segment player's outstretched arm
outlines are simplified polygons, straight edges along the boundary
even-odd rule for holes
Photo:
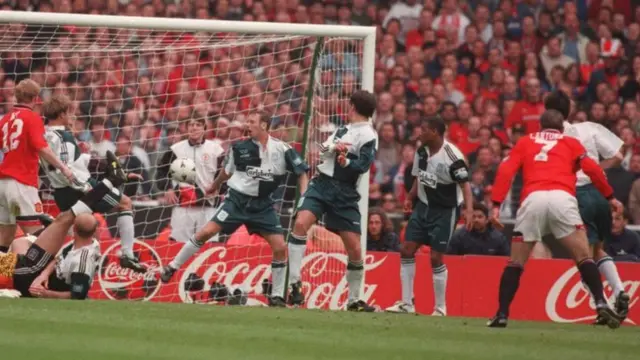
[[[511,186],[512,180],[522,165],[524,149],[526,145],[525,141],[529,141],[527,137],[525,137],[518,141],[518,142],[512,150],[508,157],[503,160],[498,169],[494,182],[492,190],[491,199],[495,206],[499,206],[504,200]]]
[[[60,171],[71,183],[75,182],[75,177],[73,173],[54,153],[48,146],[39,149],[38,153],[40,157],[44,160],[49,164]]]
[[[611,199],[613,196],[613,189],[609,184],[606,178],[605,174],[600,165],[590,158],[585,154],[579,158],[579,164],[582,170],[589,176],[592,181],[594,185],[607,199]]]

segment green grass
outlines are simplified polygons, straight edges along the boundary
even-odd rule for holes
[[[210,360],[237,360],[350,359],[383,360],[400,359],[459,360],[474,359],[528,359],[561,360],[614,359],[640,359],[640,327],[624,327],[616,331],[585,325],[568,325],[528,322],[511,322],[508,329],[487,329],[482,319],[444,318],[377,313],[373,314],[258,308],[106,301],[55,301],[22,299],[18,300],[0,299],[0,359],[15,360],[45,359],[82,360],[168,359],[175,360],[205,359]]]

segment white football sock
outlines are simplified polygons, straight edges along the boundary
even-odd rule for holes
[[[346,277],[348,285],[348,299],[349,303],[356,301],[360,299],[360,292],[364,271],[363,261],[361,260],[359,261],[349,261],[347,266],[347,270]]]
[[[134,236],[134,228],[133,213],[130,211],[123,211],[118,214],[117,223],[117,227],[119,231],[122,253],[128,257],[133,258],[134,256],[133,250]]]
[[[179,252],[174,259],[170,262],[169,266],[174,269],[178,269],[188,260],[195,254],[199,251],[203,244],[197,242],[192,236],[182,247]]]
[[[306,248],[307,236],[301,236],[291,233],[291,238],[289,239],[288,246],[289,275],[289,282],[290,284],[298,282],[301,278],[301,271],[302,263]]]
[[[601,259],[597,262],[598,268],[600,272],[606,279],[609,284],[612,288],[616,297],[622,291],[624,291],[624,288],[618,273],[616,265],[611,257],[608,256]]]
[[[435,299],[435,307],[441,310],[446,311],[446,289],[448,273],[447,267],[444,264],[439,267],[433,269],[433,283]]]
[[[286,260],[273,260],[271,264],[272,276],[272,289],[271,296],[278,296],[284,298],[285,289],[286,271]]]
[[[413,305],[413,292],[415,273],[415,258],[401,258],[401,269],[400,273],[401,279],[402,297],[402,301],[406,304]]]

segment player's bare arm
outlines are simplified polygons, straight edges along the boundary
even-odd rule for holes
[[[409,214],[412,212],[413,206],[413,199],[417,198],[418,181],[417,177],[414,177],[414,180],[411,188],[404,202],[403,207],[403,211],[405,214]]]
[[[299,175],[298,180],[299,193],[302,194],[305,192],[308,186],[309,181],[309,177],[307,173],[304,173]]]
[[[228,174],[225,169],[221,169],[221,170],[218,175],[209,189],[207,189],[207,195],[216,195],[219,190],[222,184],[226,182],[232,175],[233,174]]]
[[[471,230],[473,225],[473,196],[470,184],[468,181],[460,185],[462,189],[463,197],[463,201],[465,205],[464,215],[465,217],[465,226],[467,230]]]
[[[607,169],[617,167],[621,164],[624,158],[624,156],[621,151],[618,151],[612,158],[601,160],[600,165],[603,169]]]

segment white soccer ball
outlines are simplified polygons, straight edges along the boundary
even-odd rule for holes
[[[171,178],[176,181],[182,183],[194,184],[196,180],[196,168],[195,163],[193,160],[186,158],[181,158],[173,161],[170,166],[170,170]]]

